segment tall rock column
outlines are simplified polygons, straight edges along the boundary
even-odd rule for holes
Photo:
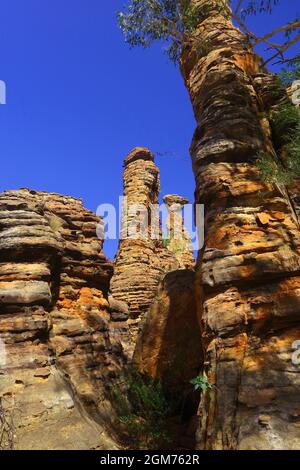
[[[184,48],[181,63],[182,72],[190,95],[198,125],[191,148],[191,153],[196,183],[196,203],[205,203],[205,246],[199,255],[196,284],[199,314],[202,318],[206,353],[206,372],[213,389],[203,394],[199,410],[200,423],[197,441],[200,449],[298,449],[300,444],[300,413],[299,404],[300,382],[300,368],[292,363],[292,345],[300,336],[300,234],[293,206],[285,189],[264,185],[255,162],[259,150],[274,152],[269,124],[265,117],[263,102],[255,87],[255,77],[266,75],[260,60],[250,49],[246,37],[232,25],[231,20],[211,4],[203,0],[191,0],[197,5],[205,7],[197,29],[206,53],[201,57],[189,47]]]
[[[114,273],[110,286],[110,292],[115,300],[127,303],[129,315],[127,322],[130,334],[128,339],[124,336],[123,346],[129,357],[132,357],[140,322],[149,308],[156,294],[159,281],[165,272],[177,268],[179,264],[175,256],[163,246],[160,234],[159,213],[151,210],[151,205],[157,205],[160,186],[159,170],[154,162],[154,157],[148,149],[138,147],[129,153],[124,162],[124,203],[121,226],[121,238],[114,266]],[[132,230],[136,226],[137,220],[141,220],[141,225],[146,221],[144,230],[139,231],[139,226],[136,233]]]
[[[184,206],[189,203],[188,199],[178,195],[165,195],[163,200],[167,207],[169,212],[166,224],[168,235],[166,242],[169,250],[175,254],[179,262],[181,267],[193,269],[195,264],[193,252],[193,246],[191,241],[191,237],[184,225],[183,210]]]

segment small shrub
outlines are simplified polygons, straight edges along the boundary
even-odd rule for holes
[[[190,383],[194,386],[194,390],[196,391],[200,390],[205,391],[211,390],[213,388],[212,384],[209,383],[207,376],[203,374],[199,374],[199,375],[190,381]]]
[[[288,69],[284,69],[280,74],[280,78],[282,82],[285,86],[288,86],[292,84],[295,80],[299,80],[300,78],[300,57],[298,54],[298,56],[291,60],[288,64],[289,68]]]
[[[280,185],[285,185],[289,184],[295,179],[300,177],[300,114],[299,109],[290,102],[285,92],[286,86],[290,85],[292,81],[300,76],[300,63],[298,58],[291,70],[282,72],[269,86],[269,95],[277,98],[279,102],[278,106],[270,112],[268,117],[271,126],[273,142],[278,158],[272,156],[262,152],[257,156],[257,164],[261,172],[263,180],[268,183],[276,183]],[[284,93],[282,97],[282,90]]]
[[[293,139],[289,143],[286,148],[288,156],[288,162],[289,168],[292,174],[299,178],[300,174],[300,123],[299,126],[293,137]]]
[[[286,87],[290,85],[292,81],[300,77],[300,62],[298,57],[291,65],[290,70],[283,71],[269,86],[268,92],[271,98],[275,98],[278,103],[277,107],[272,110],[268,116],[272,131],[272,137],[274,145],[278,158],[269,155],[264,152],[260,152],[257,157],[257,164],[261,172],[263,180],[268,183],[282,185],[290,184],[293,180],[300,177],[300,114],[299,110],[288,98],[286,92]]]
[[[264,152],[260,152],[256,161],[256,163],[261,173],[263,181],[270,184],[286,185],[291,183],[293,179],[291,172],[284,168],[280,162],[275,160],[275,158],[268,154]]]
[[[171,239],[169,238],[165,238],[167,239],[163,239],[163,245],[165,248],[169,248],[169,247],[171,243]]]
[[[160,449],[166,447],[171,441],[171,437],[167,427],[167,419],[170,414],[170,407],[165,392],[161,383],[150,378],[141,376],[136,370],[132,369],[127,372],[125,380],[125,393],[117,386],[112,387],[115,405],[119,421],[128,437],[135,442],[136,448],[143,449]]]
[[[187,240],[183,239],[177,239],[176,240],[173,229],[171,231],[167,233],[167,238],[163,239],[163,246],[171,251],[175,253],[179,253],[184,251],[188,249],[188,244]]]
[[[269,99],[272,103],[277,102],[282,99],[286,98],[286,90],[282,80],[280,76],[278,75],[277,75],[274,80],[271,81],[267,86],[267,92]]]
[[[280,105],[276,110],[271,113],[270,117],[270,121],[273,132],[275,146],[279,148],[288,143],[293,139],[299,130],[300,118],[299,111],[291,102],[287,102]]]

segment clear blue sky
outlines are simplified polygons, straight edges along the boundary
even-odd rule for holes
[[[188,151],[195,124],[188,96],[178,70],[161,51],[159,44],[148,50],[129,50],[116,24],[115,11],[123,5],[124,0],[2,0],[0,13],[1,79],[7,83],[7,104],[0,107],[0,139],[1,175],[0,190],[26,187],[72,195],[83,199],[85,206],[95,211],[99,203],[108,202],[116,204],[122,192],[122,161],[129,150],[138,145],[147,146],[155,152],[171,152],[172,156],[161,156],[156,159],[161,171],[162,194],[177,193],[193,199],[194,183]],[[299,0],[282,0],[282,7],[277,8],[273,17],[268,17],[269,27],[282,25],[300,10]],[[256,17],[253,23],[257,33],[266,31],[266,17]],[[116,248],[116,242],[107,242],[105,251],[111,258]]]

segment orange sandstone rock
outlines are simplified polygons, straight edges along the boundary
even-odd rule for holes
[[[119,358],[113,353],[108,330],[109,310],[107,295],[113,265],[102,255],[102,245],[96,235],[97,216],[83,208],[81,200],[69,197],[23,189],[18,191],[8,191],[0,194],[0,336],[1,344],[0,367],[0,396],[7,415],[12,415],[15,424],[14,445],[16,449],[80,449],[103,448],[108,449],[116,447],[112,431],[106,432],[113,424],[113,411],[108,400],[107,385],[111,376],[119,369]],[[8,445],[4,437],[0,447]]]

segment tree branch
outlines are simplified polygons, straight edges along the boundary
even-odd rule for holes
[[[288,49],[294,45],[299,41],[300,41],[300,34],[299,34],[291,41],[287,44],[282,47],[280,51],[279,51],[271,57],[265,61],[265,65],[273,60],[280,55],[284,56],[283,55]]]
[[[260,38],[257,38],[257,42],[254,43],[254,46],[258,44],[260,42],[264,42],[275,35],[280,33],[281,32],[287,31],[295,28],[300,27],[300,21],[296,21],[294,22],[279,28],[276,28],[276,29]]]

